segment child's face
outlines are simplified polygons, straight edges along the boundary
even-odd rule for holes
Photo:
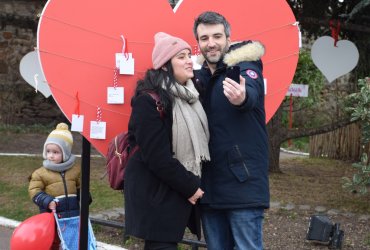
[[[46,147],[46,156],[47,160],[48,160],[53,163],[57,164],[61,163],[63,159],[63,155],[62,151],[58,145],[54,144],[47,144]]]

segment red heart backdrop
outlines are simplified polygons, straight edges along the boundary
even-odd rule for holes
[[[205,10],[217,11],[228,19],[232,27],[231,40],[260,40],[266,46],[266,53],[263,58],[264,66],[264,76],[267,80],[266,107],[267,122],[272,116],[282,101],[292,80],[298,59],[299,47],[298,29],[294,15],[285,0],[264,1],[260,0],[184,0],[174,13],[167,0],[144,0],[140,1],[118,0],[101,1],[81,0],[49,0],[44,9],[39,22],[38,35],[38,50],[43,71],[54,98],[65,115],[71,121],[72,114],[76,114],[77,101],[76,94],[78,93],[80,114],[84,115],[83,134],[100,153],[106,154],[108,142],[118,133],[126,130],[131,109],[130,100],[137,80],[142,77],[146,69],[151,68],[151,53],[154,43],[153,37],[156,32],[163,31],[182,38],[192,45],[196,46],[196,41],[192,33],[193,19]],[[107,87],[112,87],[115,64],[115,53],[122,52],[122,34],[127,40],[128,52],[133,54],[135,61],[135,74],[131,76],[127,75],[118,75],[118,86],[125,88],[125,103],[118,105],[107,104]],[[90,122],[97,119],[97,107],[101,108],[103,121],[107,123],[106,140],[90,139]]]

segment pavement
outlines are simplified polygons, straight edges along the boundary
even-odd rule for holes
[[[4,226],[0,226],[0,249],[3,250],[9,250],[10,248],[10,240],[12,233],[14,229],[15,228],[9,228]]]
[[[5,218],[0,216],[0,250],[10,250],[10,243],[12,234],[15,229],[21,222]],[[101,242],[97,241],[97,249],[100,250],[127,250],[121,247],[108,244]]]

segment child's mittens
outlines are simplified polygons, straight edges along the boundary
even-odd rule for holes
[[[56,211],[56,202],[55,201],[51,201],[48,206],[48,207],[51,211],[55,213]]]

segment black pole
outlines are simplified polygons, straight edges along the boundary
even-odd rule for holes
[[[79,244],[79,249],[84,250],[88,249],[88,229],[89,207],[89,196],[90,174],[90,152],[91,146],[89,141],[85,137],[81,137],[83,138],[82,145],[82,149],[81,172],[81,179],[80,202],[80,221]]]

